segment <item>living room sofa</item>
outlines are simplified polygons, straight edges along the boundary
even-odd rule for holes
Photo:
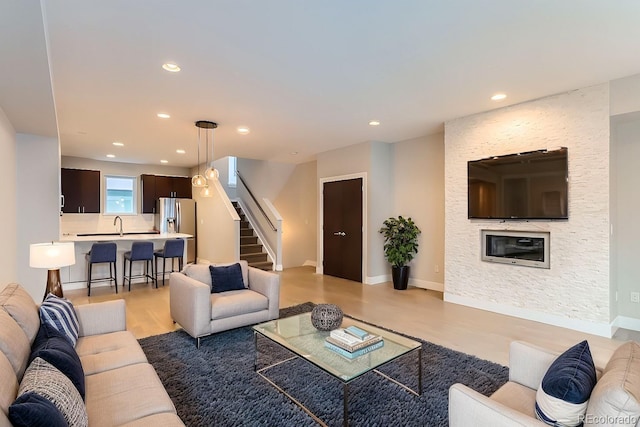
[[[184,426],[152,365],[148,363],[145,354],[132,333],[126,330],[125,300],[116,300],[105,302],[74,306],[79,324],[79,336],[75,346],[84,374],[85,397],[84,401],[89,426]],[[9,407],[15,400],[29,360],[32,345],[41,327],[39,307],[31,297],[19,284],[8,284],[0,293],[0,427],[11,426],[9,418]]]
[[[248,266],[246,260],[239,261],[244,285],[242,289],[216,293],[212,291],[212,282],[210,266],[224,267],[236,264],[189,264],[180,272],[170,273],[170,311],[172,319],[181,326],[191,336],[196,339],[196,345],[200,347],[200,338],[218,332],[279,318],[280,275]]]
[[[535,414],[536,394],[547,371],[559,354],[525,342],[515,341],[510,344],[509,380],[491,396],[487,397],[461,384],[451,385],[449,392],[449,422],[451,427],[488,426],[498,427],[509,426],[547,426],[543,422],[537,419]],[[603,369],[596,366],[597,380],[589,398],[584,419],[584,426],[640,426],[640,344],[630,341],[617,348]]]

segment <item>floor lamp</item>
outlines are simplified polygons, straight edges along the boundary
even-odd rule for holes
[[[44,298],[50,293],[63,298],[62,287],[60,277],[60,272],[59,268],[75,264],[75,251],[74,242],[52,242],[50,243],[39,243],[30,245],[30,267],[37,268],[48,268],[48,276]]]

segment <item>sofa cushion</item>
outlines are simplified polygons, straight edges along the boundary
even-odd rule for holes
[[[0,310],[0,350],[8,359],[19,381],[20,381],[27,365],[28,358],[30,351],[30,344],[24,332],[12,317],[4,310]]]
[[[248,289],[238,290],[211,294],[211,303],[212,308],[211,317],[212,320],[220,319],[259,311],[268,309],[268,299],[263,295]]]
[[[146,363],[147,359],[142,349],[131,332],[127,331],[119,331],[111,333],[84,337],[80,337],[76,345],[76,350],[81,360],[85,375],[90,375],[121,367],[139,363]]]
[[[223,263],[201,264],[188,264],[183,268],[182,273],[193,279],[206,284],[211,288],[211,276],[209,268],[209,264],[218,267],[235,264],[235,262],[230,263]],[[245,287],[249,287],[248,268],[248,263],[244,259],[237,262],[241,267],[243,280]]]
[[[14,425],[18,425],[21,420],[27,421],[28,426],[34,425],[27,415],[37,415],[37,419],[57,419],[56,412],[60,412],[69,426],[78,427],[88,426],[87,413],[82,398],[75,387],[68,378],[52,365],[37,356],[26,370],[18,392],[18,397],[9,409],[9,417]],[[54,405],[43,404],[42,399],[32,398],[36,394]]]
[[[40,307],[40,315],[42,323],[48,323],[62,333],[69,339],[73,346],[75,346],[79,332],[79,325],[77,316],[72,303],[67,299],[58,297],[52,294],[48,294]]]
[[[15,320],[25,333],[30,343],[34,340],[40,325],[40,319],[37,305],[24,288],[17,284],[13,283],[6,286],[0,293],[0,306]]]
[[[585,420],[585,426],[603,425],[602,420],[616,420],[616,426],[636,426],[640,419],[640,345],[636,342],[627,342],[619,347],[614,353],[607,364],[602,376],[596,385],[592,393],[587,410],[587,416]]]
[[[60,333],[57,329],[47,324],[43,324],[40,329],[32,347],[32,351],[29,360],[29,364],[37,357],[41,358],[55,367],[70,379],[84,400],[85,394],[85,387],[84,372],[82,368],[81,362],[74,348],[66,337]]]
[[[146,417],[142,418],[120,425],[119,427],[146,427],[150,426],[173,427],[184,427],[185,424],[180,419],[177,414],[165,412],[165,413],[154,414]]]
[[[176,413],[174,405],[165,390],[153,367],[149,364],[143,363],[110,370],[86,377],[87,396],[86,405],[92,427],[108,427],[122,425],[152,415],[162,413]]]
[[[536,394],[535,412],[538,419],[550,425],[576,426],[581,425],[583,420],[591,393],[596,383],[596,371],[587,341],[585,340],[572,347],[556,358],[547,371]]]
[[[214,293],[245,289],[245,285],[243,281],[240,264],[236,263],[228,266],[215,266],[211,265],[209,266],[211,277],[211,292]]]

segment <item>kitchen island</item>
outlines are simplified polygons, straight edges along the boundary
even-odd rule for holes
[[[60,239],[61,242],[74,242],[76,262],[73,266],[60,268],[63,290],[81,289],[86,288],[87,278],[87,264],[84,256],[90,251],[92,243],[99,242],[115,242],[118,248],[117,261],[117,281],[120,287],[117,291],[121,291],[123,282],[123,256],[124,252],[131,250],[131,244],[135,241],[153,241],[155,250],[162,249],[166,240],[175,238],[190,239],[193,235],[182,233],[161,233],[153,231],[137,231],[125,233],[93,233],[63,234]],[[93,268],[93,280],[109,276],[109,269],[108,264],[96,264]],[[142,275],[144,263],[136,261],[133,265],[132,275]],[[92,283],[92,288],[110,286],[110,282],[106,281]],[[185,243],[185,260],[184,265],[187,259],[187,246]],[[144,279],[134,279],[133,283],[144,281]],[[169,262],[166,269],[170,270]],[[161,262],[157,263],[161,266]]]

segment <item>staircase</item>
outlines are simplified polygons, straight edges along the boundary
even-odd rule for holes
[[[263,251],[263,246],[259,241],[258,237],[251,226],[241,208],[237,202],[232,202],[241,220],[240,225],[240,259],[248,262],[249,266],[268,271],[273,270],[273,263],[268,260],[268,254]]]

